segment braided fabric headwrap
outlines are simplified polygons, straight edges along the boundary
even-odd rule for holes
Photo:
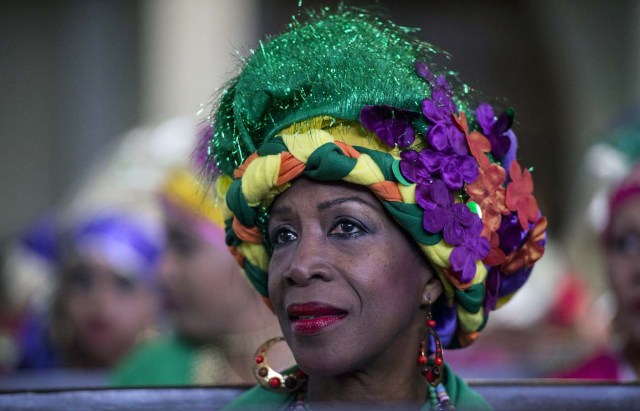
[[[532,194],[533,186],[530,170],[523,170],[515,159],[516,139],[510,128],[514,118],[511,110],[496,117],[489,103],[472,108],[473,92],[437,61],[446,59],[446,54],[415,38],[415,30],[403,28],[358,9],[339,7],[335,13],[326,9],[309,15],[303,23],[295,17],[287,32],[261,43],[221,95],[209,120],[213,130],[208,152],[218,171],[214,176],[219,197],[225,199],[226,241],[256,288],[268,303],[267,274],[271,248],[266,233],[270,205],[299,175],[325,181],[340,180],[369,187],[390,214],[418,243],[444,285],[445,298],[439,300],[434,314],[443,345],[450,348],[466,346],[473,342],[486,322],[489,312],[504,303],[523,285],[544,250],[546,223]]]

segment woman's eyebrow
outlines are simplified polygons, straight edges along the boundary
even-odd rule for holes
[[[367,206],[372,209],[376,210],[376,207],[364,199],[357,196],[352,196],[348,197],[341,197],[320,203],[316,206],[318,210],[324,210],[334,206],[342,204],[348,202],[356,202]]]
[[[270,214],[271,216],[279,214],[285,214],[290,213],[292,212],[292,208],[290,206],[286,205],[280,205],[282,206],[274,207],[270,212]]]

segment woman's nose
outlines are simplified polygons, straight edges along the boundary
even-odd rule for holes
[[[176,280],[178,268],[178,264],[177,259],[174,252],[170,250],[166,250],[163,254],[160,261],[158,273],[159,277],[160,284],[166,287],[171,283]]]
[[[294,248],[291,253],[289,269],[285,271],[285,278],[289,283],[301,286],[307,286],[315,280],[328,281],[333,277],[332,269],[327,252],[328,248],[326,242],[321,236],[301,235],[296,243]]]

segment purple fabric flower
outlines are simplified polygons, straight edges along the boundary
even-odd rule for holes
[[[487,103],[482,103],[476,110],[477,119],[483,133],[490,141],[493,155],[498,159],[502,159],[509,150],[512,139],[506,134],[509,129],[511,120],[506,112],[504,112],[496,119],[495,119],[493,107]]]
[[[511,274],[502,276],[499,289],[498,298],[512,294],[515,292],[526,282],[530,275],[533,267],[522,267],[521,269]]]
[[[450,95],[449,86],[444,77],[439,76],[437,80],[437,84],[433,89],[431,98],[423,100],[422,105],[422,113],[432,125],[428,130],[426,137],[429,144],[437,151],[443,151],[449,148],[459,155],[465,155],[469,153],[469,150],[464,133],[458,128],[453,119],[453,115],[458,113],[457,107]]]
[[[440,152],[428,149],[424,149],[420,154],[420,160],[428,172],[432,174],[439,172],[447,187],[453,190],[460,190],[465,182],[469,184],[474,182],[478,176],[478,166],[476,161],[471,155],[459,155],[449,150]]]
[[[477,230],[473,227],[474,221],[479,218],[470,211],[466,205],[462,203],[454,203],[454,198],[453,194],[442,180],[435,180],[430,184],[418,184],[416,188],[416,201],[424,210],[423,226],[427,232],[434,233],[443,232],[443,237],[446,242],[452,245],[458,245],[462,244],[467,236],[468,229]],[[482,231],[482,222],[478,228]]]
[[[404,148],[409,146],[415,141],[415,131],[411,122],[419,117],[418,113],[412,111],[404,110],[385,105],[379,105],[377,106],[366,106],[360,112],[360,123],[367,129],[375,133],[377,137],[390,147],[397,145]]]
[[[512,130],[509,130],[504,134],[509,137],[510,141],[510,145],[509,149],[505,155],[502,159],[502,166],[505,170],[507,174],[507,178],[509,178],[510,165],[512,161],[516,159],[517,145],[517,138],[515,134]]]
[[[479,216],[473,213],[463,204],[458,204],[465,207],[472,216],[473,221],[471,225],[462,230],[463,242],[453,249],[450,256],[450,261],[452,269],[461,274],[459,278],[462,283],[467,283],[473,280],[476,272],[476,261],[481,260],[488,254],[490,247],[488,240],[480,235],[483,228],[483,223]]]
[[[417,151],[411,150],[405,150],[400,153],[401,160],[400,161],[400,170],[406,179],[414,183],[431,183],[433,180],[433,176],[419,159],[420,155]]]
[[[485,302],[484,309],[485,315],[496,308],[500,286],[500,282],[501,276],[498,267],[491,267],[491,269],[489,270],[485,284],[486,289]]]
[[[446,303],[444,298],[440,298],[434,305],[433,310],[433,317],[436,322],[436,325],[435,329],[439,336],[442,344],[445,347],[449,346],[454,339],[457,328],[457,311],[456,304],[449,305]]]
[[[434,82],[435,78],[433,75],[425,62],[416,62],[415,65],[416,71],[419,76],[426,80],[430,83]]]
[[[516,213],[512,213],[502,217],[500,226],[497,231],[500,239],[500,247],[507,255],[522,245],[527,233],[527,232],[523,230],[520,224]]]

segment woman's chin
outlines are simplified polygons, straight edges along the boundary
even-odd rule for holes
[[[332,378],[346,373],[351,369],[347,362],[338,360],[334,357],[330,358],[325,357],[301,358],[296,357],[296,362],[299,368],[306,374],[313,377]]]

